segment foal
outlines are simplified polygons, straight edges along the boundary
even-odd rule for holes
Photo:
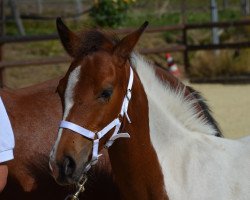
[[[62,184],[71,184],[77,182],[84,171],[88,170],[90,166],[98,160],[98,149],[112,145],[109,149],[109,154],[114,175],[123,199],[169,199],[182,199],[189,194],[181,191],[179,196],[173,192],[167,178],[171,172],[171,162],[175,164],[174,160],[165,159],[165,149],[169,149],[162,141],[166,142],[171,148],[169,159],[174,157],[174,150],[179,148],[178,143],[184,138],[190,137],[191,133],[196,137],[211,137],[217,132],[200,113],[196,111],[197,100],[187,97],[184,90],[173,92],[171,88],[165,85],[157,78],[151,66],[140,59],[136,56],[132,56],[130,63],[129,58],[132,50],[146,26],[146,23],[137,31],[127,36],[122,40],[115,44],[99,32],[90,32],[81,39],[69,30],[58,20],[59,32],[65,48],[75,59],[72,63],[66,75],[60,82],[58,89],[64,108],[63,120],[60,126],[58,137],[50,158],[50,163],[55,179]],[[177,131],[166,121],[167,126],[164,125],[164,120],[168,120],[164,113],[170,111],[170,119],[177,118],[180,122],[176,129],[184,133],[183,129],[188,129],[187,136],[183,137],[178,133],[170,145],[165,141]],[[139,72],[137,63],[144,63],[154,78],[148,78],[148,73],[140,73],[139,77],[130,64]],[[198,194],[192,193],[188,199],[207,199],[207,193],[202,194],[202,190]],[[173,188],[180,188],[178,180],[172,184]],[[161,88],[164,95],[157,94],[158,89],[155,84]],[[119,139],[113,144],[114,140],[123,137],[129,137],[128,132],[131,139]],[[185,176],[185,170],[178,172]],[[163,102],[170,106],[165,109]],[[176,157],[177,162],[184,157]],[[140,80],[149,80],[145,84]],[[162,107],[157,106],[159,100]],[[72,43],[79,44],[72,47]],[[152,92],[154,96],[150,97]],[[158,146],[154,141],[158,142]]]

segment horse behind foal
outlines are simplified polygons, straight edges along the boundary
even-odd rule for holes
[[[70,193],[75,192],[73,187],[62,187],[55,183],[54,179],[51,177],[48,165],[49,152],[56,137],[55,133],[58,129],[58,124],[62,114],[61,102],[56,90],[59,80],[58,78],[44,83],[26,88],[15,90],[4,89],[0,90],[0,94],[5,104],[15,135],[15,139],[14,160],[8,162],[9,172],[8,182],[4,191],[0,195],[0,199],[8,200],[19,199],[31,200],[58,199],[64,199]],[[100,164],[90,172],[89,181],[86,186],[86,190],[80,199],[98,199],[102,198],[119,199],[119,195],[117,191],[116,186],[113,182],[109,160],[107,153],[103,152],[104,156]]]

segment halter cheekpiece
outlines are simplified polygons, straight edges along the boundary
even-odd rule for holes
[[[107,148],[111,146],[117,138],[130,138],[130,135],[127,133],[119,133],[120,128],[122,123],[121,119],[125,114],[125,116],[130,124],[131,122],[127,112],[128,108],[129,102],[132,96],[132,88],[134,76],[133,70],[130,66],[130,75],[127,88],[127,91],[122,104],[121,110],[117,118],[115,119],[111,122],[105,127],[101,130],[96,133],[91,131],[71,122],[67,121],[61,121],[59,128],[64,128],[69,129],[91,140],[93,140],[93,145],[92,158],[89,164],[86,166],[85,171],[88,171],[92,165],[96,164],[98,160],[98,157],[101,156],[98,152],[99,148],[99,140],[105,136],[109,131],[115,127],[114,133],[105,145]]]

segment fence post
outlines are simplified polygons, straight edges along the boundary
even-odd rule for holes
[[[182,40],[185,47],[185,50],[183,52],[183,59],[184,63],[185,71],[188,75],[189,71],[189,67],[190,68],[188,52],[187,30],[186,25],[187,21],[186,16],[186,0],[182,0],[181,2],[181,6],[182,22],[183,25]]]
[[[241,6],[242,14],[245,16],[249,15],[250,12],[249,7],[249,0],[241,0]]]
[[[183,51],[183,55],[184,63],[185,71],[188,75],[190,71],[190,66],[188,52],[189,48],[188,50],[187,31],[187,27],[188,26],[184,25],[183,30],[183,43],[185,47],[185,50]]]
[[[211,7],[211,18],[212,22],[218,22],[218,11],[217,4],[216,0],[212,0],[210,1]],[[218,29],[217,27],[213,27],[212,30],[212,40],[213,44],[219,44],[220,42],[219,40]]]
[[[43,10],[43,4],[42,0],[37,0],[37,6],[39,15],[40,14],[42,14]]]
[[[5,0],[0,0],[0,37],[3,36],[4,32],[4,25],[5,21],[4,14],[4,3],[3,1]],[[0,87],[1,89],[4,85],[4,68],[0,68]],[[0,43],[0,62],[2,61],[3,53],[3,43]]]
[[[20,14],[18,8],[16,4],[16,0],[10,0],[9,2],[12,14],[13,17],[17,26],[18,30],[21,35],[25,35],[25,31],[22,21],[20,17]]]

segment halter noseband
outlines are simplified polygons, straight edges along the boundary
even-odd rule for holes
[[[111,146],[117,138],[130,138],[130,135],[127,133],[119,133],[120,128],[122,123],[120,118],[119,117],[119,116],[123,117],[125,115],[129,123],[131,123],[130,119],[127,112],[128,110],[129,101],[130,101],[132,93],[131,92],[133,83],[134,75],[133,70],[130,66],[130,75],[127,88],[127,92],[124,98],[121,109],[120,113],[116,119],[115,119],[111,122],[105,127],[101,130],[96,133],[91,131],[71,122],[62,120],[58,128],[64,128],[69,129],[91,140],[93,140],[93,145],[92,158],[89,164],[86,166],[85,171],[89,170],[91,166],[97,163],[98,159],[98,158],[102,155],[98,154],[99,146],[99,140],[105,136],[109,131],[115,127],[114,133],[105,145],[107,148]]]

